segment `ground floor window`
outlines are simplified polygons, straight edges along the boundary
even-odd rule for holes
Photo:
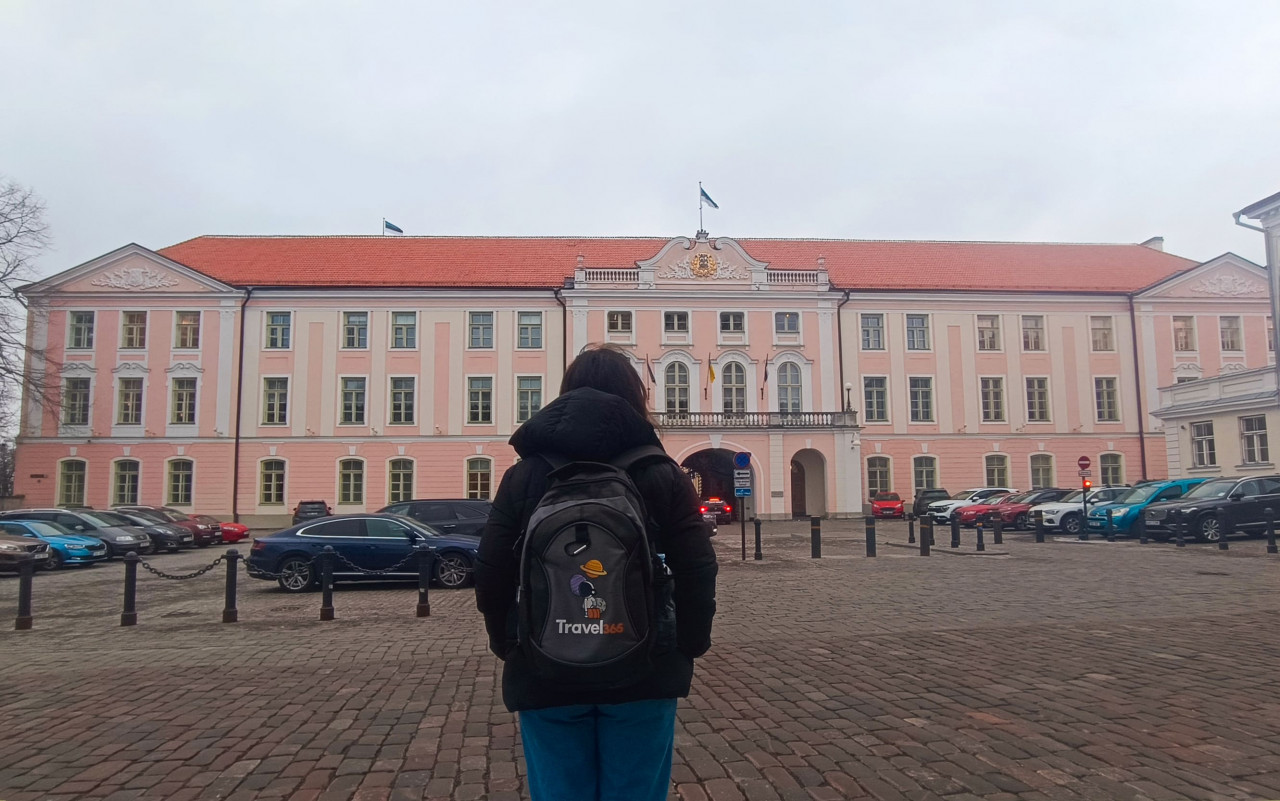
[[[66,460],[61,463],[59,474],[59,504],[63,506],[84,506],[87,469],[86,462],[82,460]]]
[[[1100,477],[1104,486],[1117,486],[1125,484],[1122,456],[1115,453],[1101,454],[1100,461]]]
[[[1199,467],[1216,466],[1216,452],[1213,427],[1213,421],[1191,423],[1192,462],[1194,466]]]
[[[467,498],[488,500],[491,496],[491,460],[483,458],[475,458],[467,460]]]
[[[915,489],[917,490],[937,488],[937,461],[935,456],[918,456],[913,458],[913,470]]]
[[[874,498],[878,492],[891,492],[890,460],[886,457],[878,456],[867,459],[867,474],[869,497]]]
[[[1031,457],[1031,489],[1040,489],[1053,487],[1055,482],[1053,456],[1046,454],[1036,454]]]
[[[272,459],[263,461],[260,468],[260,503],[266,505],[279,505],[284,504],[285,476],[286,467],[284,460]]]
[[[135,460],[121,460],[115,463],[113,487],[113,505],[135,505],[139,503],[138,496],[140,473],[140,464]]]
[[[407,459],[396,459],[391,461],[389,466],[388,503],[395,503],[409,500],[413,498],[414,468],[413,460]]]
[[[1008,487],[1008,457],[1002,454],[993,454],[985,457],[985,467],[986,485],[990,487]]]
[[[339,496],[338,503],[343,504],[362,504],[364,500],[364,462],[358,459],[346,459],[339,462]]]
[[[1244,464],[1257,464],[1269,462],[1269,450],[1265,415],[1239,417],[1242,440],[1242,455]]]
[[[168,504],[179,506],[188,506],[192,505],[194,464],[191,460],[183,459],[176,459],[169,462],[168,490],[167,499]]]

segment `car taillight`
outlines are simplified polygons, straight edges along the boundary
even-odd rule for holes
[[[700,508],[700,512],[702,513],[706,513],[709,509],[705,506],[701,506]]]
[[[724,507],[724,513],[727,514],[731,513],[731,509],[730,505],[726,504]]]
[[[265,550],[266,546],[265,541],[254,541],[251,547],[251,551],[258,551]]]

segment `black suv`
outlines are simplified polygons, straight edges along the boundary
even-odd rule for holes
[[[395,503],[381,509],[378,513],[403,515],[426,524],[442,534],[463,534],[479,536],[486,523],[493,505],[487,500],[475,499],[432,499],[430,500],[413,500]]]
[[[924,489],[917,490],[913,503],[912,512],[916,518],[920,518],[928,515],[928,506],[933,502],[950,499],[951,495],[946,489],[940,488]]]
[[[325,500],[306,500],[298,503],[293,512],[292,521],[294,526],[304,521],[332,515],[332,510]]]
[[[1194,487],[1178,500],[1150,504],[1143,512],[1144,520],[1149,536],[1164,541],[1174,534],[1169,515],[1175,512],[1190,523],[1189,532],[1199,541],[1218,542],[1224,533],[1221,526],[1224,519],[1232,529],[1246,534],[1261,532],[1265,526],[1264,510],[1268,506],[1280,512],[1280,475],[1243,477],[1213,479]]]

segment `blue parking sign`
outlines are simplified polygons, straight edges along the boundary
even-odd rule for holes
[[[751,487],[736,487],[735,490],[735,497],[747,497],[751,496]]]
[[[736,452],[733,457],[733,463],[735,468],[742,469],[750,468],[751,454],[748,452]]]

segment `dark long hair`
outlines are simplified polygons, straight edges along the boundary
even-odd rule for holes
[[[587,345],[566,369],[560,388],[560,394],[585,387],[621,397],[639,414],[652,424],[653,420],[647,406],[646,393],[642,380],[623,350],[611,344]]]

